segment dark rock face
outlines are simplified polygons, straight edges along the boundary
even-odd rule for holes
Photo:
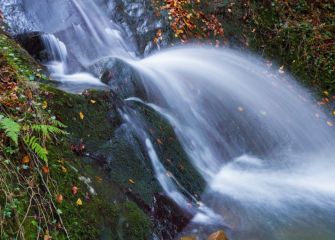
[[[39,32],[29,32],[31,33],[26,33],[20,34],[15,36],[15,38],[20,44],[32,57],[41,62],[42,62],[46,61],[48,57],[42,38],[43,33]]]
[[[115,0],[109,5],[108,12],[109,16],[125,30],[128,38],[135,42],[138,48],[137,54],[141,56],[145,56],[150,54],[150,53],[158,48],[163,48],[167,46],[171,40],[168,31],[164,31],[163,37],[163,41],[159,43],[159,47],[153,40],[156,34],[159,29],[169,29],[168,21],[162,17],[157,17],[154,9],[150,0],[140,0],[135,2],[131,0]]]
[[[189,213],[180,208],[175,202],[163,194],[161,193],[155,193],[154,200],[152,208],[152,214],[154,221],[154,228],[158,236],[160,236],[160,239],[168,240],[173,239],[184,229],[191,220],[193,216]]]

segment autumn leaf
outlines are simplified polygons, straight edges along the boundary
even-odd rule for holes
[[[50,170],[48,166],[44,166],[43,165],[42,170],[44,174],[48,174]]]
[[[78,206],[82,206],[83,204],[82,200],[79,198],[78,199],[76,202],[77,207]]]
[[[161,139],[157,139],[157,143],[161,145],[163,145],[163,143]]]
[[[42,105],[42,109],[47,109],[48,105],[47,101],[43,101]]]
[[[75,186],[73,186],[71,190],[73,195],[76,195],[78,192],[79,188]]]
[[[101,183],[103,179],[99,176],[95,176],[96,181],[99,183]]]
[[[28,164],[30,161],[30,157],[27,155],[25,155],[22,159],[22,163],[24,164]]]
[[[84,115],[83,112],[79,112],[79,116],[82,121],[84,119]]]
[[[128,180],[130,184],[135,184],[135,181],[131,179]]]
[[[48,230],[47,230],[43,238],[43,240],[51,240],[52,238],[50,235]]]
[[[67,173],[68,170],[66,170],[68,169],[63,166],[61,166],[61,169],[63,173]]]
[[[63,195],[62,194],[58,194],[56,198],[56,202],[60,204],[63,202]]]
[[[96,103],[96,100],[90,100],[91,103],[94,104]]]

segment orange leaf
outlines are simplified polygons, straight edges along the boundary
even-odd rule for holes
[[[60,204],[63,202],[63,195],[62,194],[58,194],[56,198],[56,202]]]
[[[48,174],[50,170],[48,166],[44,166],[43,165],[42,170],[44,174]]]
[[[28,164],[30,161],[30,157],[27,155],[25,155],[22,159],[22,163],[24,164]]]

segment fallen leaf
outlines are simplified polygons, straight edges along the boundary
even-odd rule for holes
[[[96,100],[90,100],[91,103],[94,104],[96,103]]]
[[[63,173],[67,173],[68,170],[66,170],[68,169],[63,166],[61,166],[61,169]]]
[[[50,170],[48,166],[44,166],[43,165],[42,170],[44,174],[48,174]]]
[[[97,176],[95,176],[96,181],[99,183],[101,183],[103,179],[101,177]]]
[[[85,119],[84,118],[84,115],[81,111],[79,114],[81,120]]]
[[[42,105],[42,109],[47,109],[48,105],[47,101],[43,101]]]
[[[49,235],[49,231],[47,230],[45,234],[43,239],[46,240],[50,240],[53,238]]]
[[[157,143],[161,145],[163,145],[163,143],[161,139],[157,139]]]
[[[78,206],[82,206],[83,204],[82,200],[79,198],[78,199],[76,202],[77,207]]]
[[[86,191],[85,198],[88,202],[90,199],[91,198],[89,193],[87,192]]]
[[[333,115],[335,115],[335,109],[333,112]]]
[[[56,198],[56,202],[60,204],[63,202],[63,195],[62,194],[58,194]]]
[[[331,121],[327,121],[327,125],[331,127],[334,125]]]
[[[27,155],[25,155],[22,159],[22,163],[24,164],[28,164],[30,161],[30,157]]]
[[[135,184],[135,181],[131,179],[127,180],[130,182],[128,183]]]
[[[73,195],[76,195],[78,192],[79,188],[75,186],[73,186],[71,190]]]

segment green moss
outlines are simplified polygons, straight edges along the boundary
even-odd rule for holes
[[[117,120],[113,122],[108,120],[109,109],[111,105],[109,92],[92,90],[86,91],[84,95],[80,95],[67,93],[48,85],[44,85],[41,87],[44,91],[45,99],[49,107],[54,113],[58,119],[68,126],[67,130],[72,133],[71,134],[72,141],[79,143],[79,140],[83,140],[85,145],[90,150],[96,149],[111,137],[115,126],[119,124]],[[83,118],[81,120],[81,113]]]
[[[254,29],[253,33],[250,32],[249,43],[251,48],[261,52],[267,57],[277,60],[280,65],[284,65],[288,69],[295,75],[299,77],[304,84],[315,87],[321,90],[335,91],[335,71],[334,67],[335,63],[335,46],[333,41],[333,37],[335,33],[335,25],[334,18],[335,6],[327,2],[321,3],[314,3],[301,0],[296,3],[285,3],[285,1],[273,1],[267,5],[256,1],[252,1],[251,9],[253,14],[251,20],[250,29]]]
[[[47,214],[46,225],[40,223],[38,216],[38,206],[34,203],[29,210],[27,217],[23,223],[24,235],[26,239],[36,239],[38,234],[43,238],[48,227],[52,239],[66,239],[66,234],[61,227],[58,212],[71,239],[98,239],[102,236],[104,231],[108,232],[106,239],[118,239],[123,236],[127,236],[126,239],[146,239],[150,232],[150,219],[133,203],[126,201],[118,186],[112,184],[102,172],[88,164],[85,158],[74,154],[70,149],[71,143],[76,144],[82,141],[88,150],[94,150],[104,143],[112,136],[114,127],[119,125],[119,120],[109,121],[108,116],[110,108],[110,96],[108,92],[91,90],[82,95],[70,94],[57,89],[53,86],[45,84],[36,84],[35,81],[48,80],[46,76],[42,74],[42,67],[38,64],[14,41],[4,34],[0,34],[0,54],[1,60],[15,76],[15,80],[19,83],[19,92],[25,92],[29,86],[34,86],[34,103],[37,107],[44,106],[46,112],[34,118],[50,118],[54,116],[69,126],[66,130],[70,133],[67,137],[57,138],[55,142],[50,142],[47,147],[49,152],[49,173],[44,173],[43,177],[39,175],[36,167],[24,169],[20,162],[24,152],[20,153],[8,161],[10,167],[25,174],[36,183],[36,190],[46,199],[51,198],[55,202],[57,210],[53,208],[49,201],[45,201],[45,210]],[[1,208],[1,215],[6,212],[8,216],[2,226],[6,226],[5,232],[1,235],[1,239],[12,239],[16,235],[15,231],[16,225],[14,213],[22,220],[28,208],[30,198],[28,188],[17,184],[17,179],[13,172],[8,171],[2,153],[0,153],[1,176],[6,175],[7,182],[5,187],[10,187],[18,196],[13,199],[10,204],[5,204],[6,199],[0,197],[0,206],[6,206],[5,211]],[[79,179],[80,175],[92,180],[92,187],[96,190],[97,195],[91,194],[88,185]],[[42,178],[46,182],[52,196],[49,195],[42,183]],[[10,113],[15,117],[19,118],[21,113],[15,110]],[[60,204],[56,200],[58,194],[62,195],[64,199]],[[79,188],[78,194],[73,194],[72,189],[73,185]],[[79,198],[83,203],[82,207],[75,204]],[[80,113],[84,116],[82,120]]]
[[[121,224],[122,226],[123,235],[123,239],[132,240],[144,240],[148,239],[150,232],[151,228],[151,224],[150,220],[144,212],[137,207],[134,203],[130,202],[126,202],[120,206],[119,210],[121,214],[124,218]]]
[[[178,140],[174,130],[168,122],[158,114],[151,109],[140,105],[136,105],[145,118],[149,126],[151,135],[155,148],[158,152],[163,164],[167,170],[173,174],[180,183],[183,186],[194,196],[200,196],[204,190],[206,185],[204,180],[191,163],[190,164],[189,158],[183,149]]]

